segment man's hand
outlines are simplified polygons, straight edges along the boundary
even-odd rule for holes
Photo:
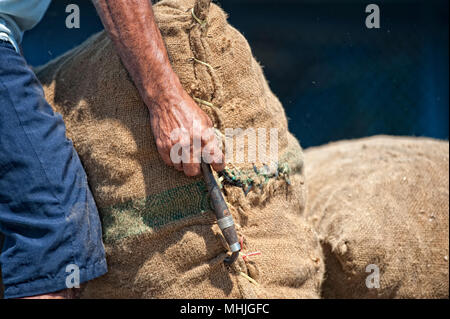
[[[183,89],[179,80],[172,68],[159,30],[155,22],[150,0],[93,0],[99,15],[121,59],[131,76],[144,102],[149,109],[152,129],[160,155],[165,163],[185,172],[189,176],[194,176],[200,174],[200,161],[202,153],[214,154],[206,162],[212,162],[212,167],[216,170],[222,170],[224,166],[224,157],[218,147],[209,150],[207,146],[219,146],[213,134],[204,135],[213,125],[207,116]],[[181,145],[185,149],[190,147],[190,155],[182,157],[181,163],[177,163],[171,155],[174,145]],[[183,136],[176,139],[171,138],[176,130],[186,132]],[[196,148],[195,143],[200,140],[200,148]]]
[[[224,169],[224,157],[216,140],[212,127],[212,123],[208,116],[204,113],[185,91],[181,89],[178,94],[171,95],[170,99],[162,101],[158,106],[150,108],[151,124],[159,153],[166,164],[170,166],[174,166],[177,170],[182,171],[188,176],[195,176],[201,174],[200,163],[202,159],[211,164],[216,171],[220,171]],[[184,156],[179,156],[179,150]],[[176,160],[181,158],[181,162]]]

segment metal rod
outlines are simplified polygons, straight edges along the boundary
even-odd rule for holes
[[[204,179],[211,198],[212,205],[220,228],[227,242],[232,253],[231,255],[225,258],[224,262],[229,265],[235,262],[239,255],[241,249],[232,216],[227,206],[222,193],[215,179],[209,164],[202,162],[201,166]]]

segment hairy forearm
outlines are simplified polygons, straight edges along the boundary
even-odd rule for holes
[[[200,138],[202,147],[213,146],[206,149],[207,153],[212,154],[211,164],[216,171],[222,170],[224,166],[224,157],[213,134],[203,134],[211,130],[212,124],[210,119],[184,90],[179,79],[172,69],[162,37],[154,17],[150,0],[93,0],[104,26],[113,42],[116,50],[126,68],[130,74],[143,100],[150,112],[150,122],[158,151],[164,162],[189,176],[194,176],[200,174],[200,159],[202,159],[202,149],[193,147],[195,138]],[[185,148],[190,148],[190,153],[181,161],[172,161],[171,150],[182,141]],[[172,139],[172,133],[181,130],[184,138]]]
[[[175,99],[181,94],[182,88],[179,80],[171,66],[161,34],[156,24],[150,0],[92,0],[106,30],[112,40],[123,63],[130,74],[145,103],[151,111],[157,111],[171,104],[166,101]]]

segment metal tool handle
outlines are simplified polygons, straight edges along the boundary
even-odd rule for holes
[[[235,262],[239,255],[241,249],[238,238],[233,219],[231,214],[224,199],[221,191],[215,179],[209,164],[202,162],[201,166],[204,179],[211,198],[212,205],[220,228],[227,242],[232,253],[229,257],[225,258],[224,262],[229,265]]]

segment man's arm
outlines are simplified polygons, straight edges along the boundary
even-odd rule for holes
[[[211,145],[213,137],[201,138],[202,132],[212,127],[212,122],[184,90],[179,79],[172,69],[162,37],[155,21],[150,0],[92,0],[106,30],[113,42],[120,58],[130,74],[144,102],[149,109],[152,129],[160,155],[167,165],[172,166],[190,176],[200,175],[200,164],[192,162],[193,157],[200,158],[201,154],[193,154],[193,138],[197,137],[202,139],[202,146]],[[170,157],[170,150],[177,141],[171,141],[170,135],[174,129],[186,129],[190,136],[191,154],[191,160],[174,165]],[[224,168],[224,158],[222,153],[216,149],[212,166],[217,172]],[[196,125],[195,130],[193,124],[195,120]]]

